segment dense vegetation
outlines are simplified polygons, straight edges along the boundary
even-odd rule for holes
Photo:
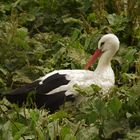
[[[43,75],[56,69],[83,69],[87,59],[95,49],[97,46],[98,39],[105,33],[114,33],[119,37],[121,44],[119,51],[112,61],[112,66],[115,72],[116,78],[116,85],[108,94],[102,95],[100,89],[94,85],[86,89],[79,87],[75,87],[81,95],[86,97],[84,102],[83,100],[81,104],[69,106],[69,104],[65,104],[60,110],[53,114],[49,114],[49,111],[43,108],[41,109],[29,109],[25,106],[20,108],[15,105],[11,105],[7,100],[0,100],[0,139],[3,140],[57,140],[57,139],[64,140],[122,140],[140,140],[140,83],[139,79],[140,73],[140,56],[139,52],[140,48],[140,0],[64,0],[12,0],[1,0],[0,5],[0,88],[0,92],[3,94],[24,84],[29,83]],[[95,66],[90,69],[94,70]]]

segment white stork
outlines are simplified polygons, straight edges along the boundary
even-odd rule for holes
[[[26,102],[28,94],[32,91],[35,91],[35,96],[33,100],[38,108],[44,106],[48,108],[52,111],[58,109],[60,105],[61,105],[66,101],[73,101],[77,94],[73,87],[73,85],[77,84],[78,86],[87,87],[93,84],[100,86],[102,88],[103,92],[106,92],[114,85],[115,81],[114,73],[111,67],[111,60],[112,58],[118,50],[119,48],[119,39],[113,34],[107,34],[103,36],[102,36],[98,43],[98,48],[92,56],[85,67],[85,70],[58,70],[51,72],[29,84],[25,85],[20,88],[13,91],[9,93],[4,95],[11,103],[17,103],[21,105],[25,102]],[[94,71],[89,71],[88,69],[94,62],[99,55],[100,57],[97,67]]]

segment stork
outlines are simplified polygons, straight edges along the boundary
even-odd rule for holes
[[[63,104],[66,101],[72,101],[76,98],[78,93],[74,90],[73,86],[76,84],[83,87],[87,87],[93,84],[97,85],[102,88],[103,92],[107,92],[114,84],[115,82],[115,78],[113,70],[111,66],[111,61],[116,52],[118,51],[119,47],[119,40],[117,36],[113,34],[107,34],[103,36],[102,36],[98,43],[98,48],[92,56],[86,65],[84,70],[56,70],[47,74],[44,76],[36,80],[31,83],[25,85],[20,88],[16,89],[9,93],[4,95],[8,101],[9,100],[12,103],[16,103],[20,105],[21,105],[26,102],[29,92],[30,94],[33,90],[35,93],[35,97],[34,95],[33,101],[36,105],[39,108],[43,106],[47,108],[49,108],[53,111],[59,108],[59,106]],[[96,69],[93,71],[88,70],[88,69],[95,61],[100,55],[100,58]]]

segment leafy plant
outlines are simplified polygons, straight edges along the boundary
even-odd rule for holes
[[[58,111],[53,114],[49,114],[49,111],[43,108],[41,109],[30,109],[25,106],[20,108],[17,106],[9,103],[5,99],[0,101],[0,139],[5,140],[9,139],[14,140],[38,139],[43,140],[49,139],[74,140],[105,140],[109,139],[118,140],[116,139],[128,140],[139,139],[140,115],[140,87],[140,83],[139,79],[140,73],[140,62],[139,58],[140,42],[140,19],[139,10],[140,4],[139,0],[127,0],[123,1],[117,0],[108,1],[98,0],[61,0],[61,3],[57,0],[41,0],[37,1],[33,0],[16,0],[12,1],[6,0],[1,0],[0,5],[0,89],[0,93],[5,93],[26,83],[29,83],[43,75],[56,69],[83,69],[84,66],[88,58],[97,47],[99,38],[106,33],[114,33],[119,37],[120,43],[120,50],[112,62],[112,66],[115,72],[116,78],[116,82],[115,87],[106,94],[102,94],[100,88],[95,85],[85,88],[79,87],[75,84],[74,89],[83,97],[80,103],[72,105],[66,104]],[[96,67],[96,63],[91,69],[92,71]]]

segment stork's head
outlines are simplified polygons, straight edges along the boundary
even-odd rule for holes
[[[98,57],[106,53],[106,52],[110,52],[109,53],[107,53],[111,55],[108,57],[112,58],[117,51],[118,51],[120,42],[119,41],[118,37],[116,35],[112,34],[107,34],[103,36],[102,36],[98,43],[98,49],[97,49],[89,60],[85,67],[85,69],[87,69],[94,63],[97,58]]]
[[[103,36],[102,36],[98,43],[98,49],[99,49],[103,52],[107,51],[111,51],[115,53],[118,51],[120,42],[119,41],[118,37],[116,35],[112,34],[107,34]]]

